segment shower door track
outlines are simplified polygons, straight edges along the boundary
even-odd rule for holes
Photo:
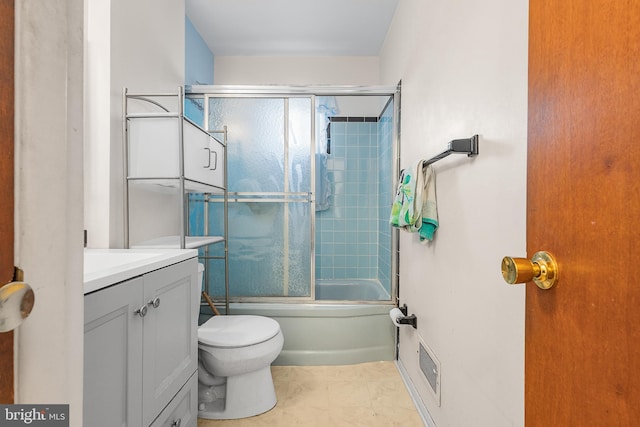
[[[306,96],[314,95],[317,96],[357,96],[361,95],[376,96],[394,96],[398,94],[399,90],[398,86],[281,86],[277,85],[261,86],[229,85],[187,85],[185,88],[185,95],[209,95],[235,97],[281,96],[285,97]]]

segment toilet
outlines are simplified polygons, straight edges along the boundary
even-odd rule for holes
[[[273,408],[277,401],[271,373],[270,366],[282,349],[284,339],[278,322],[267,317],[248,315],[225,315],[212,317],[198,328],[198,349],[199,359],[198,380],[199,384],[198,403],[198,417],[208,419],[233,419],[249,417],[263,413]],[[202,280],[203,267],[199,264],[199,280]]]

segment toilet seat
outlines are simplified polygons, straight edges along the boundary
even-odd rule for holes
[[[269,340],[276,336],[280,331],[280,327],[277,321],[267,317],[248,315],[226,315],[224,316],[214,316],[198,328],[198,339],[199,343],[210,347],[227,348],[233,348],[244,347],[258,344]]]

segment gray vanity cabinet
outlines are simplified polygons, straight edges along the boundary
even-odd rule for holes
[[[196,258],[192,258],[148,273],[85,295],[84,425],[94,427],[137,426],[197,426],[197,320],[199,305]]]
[[[191,260],[144,275],[144,300],[149,310],[144,318],[142,371],[143,389],[143,426],[149,426],[170,401],[197,370],[198,361],[197,338],[197,323],[200,304],[199,287],[197,283],[197,259]],[[193,421],[195,426],[196,419],[194,415]],[[180,426],[185,426],[185,419]]]
[[[84,397],[83,426],[135,427],[140,425],[142,418],[142,382],[137,379],[141,371],[143,323],[142,319],[132,314],[142,303],[143,278],[139,277],[85,296],[84,367]]]

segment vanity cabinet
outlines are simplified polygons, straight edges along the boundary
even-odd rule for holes
[[[197,321],[199,306],[199,287],[197,283],[197,258],[190,259],[158,269],[85,295],[84,414],[84,425],[94,427],[137,426],[197,426]]]
[[[133,314],[142,304],[142,295],[143,279],[140,277],[85,296],[84,357],[84,397],[83,426],[120,426],[133,427],[141,424],[142,416],[142,381],[137,379],[141,372],[142,354],[142,338],[143,320]]]

